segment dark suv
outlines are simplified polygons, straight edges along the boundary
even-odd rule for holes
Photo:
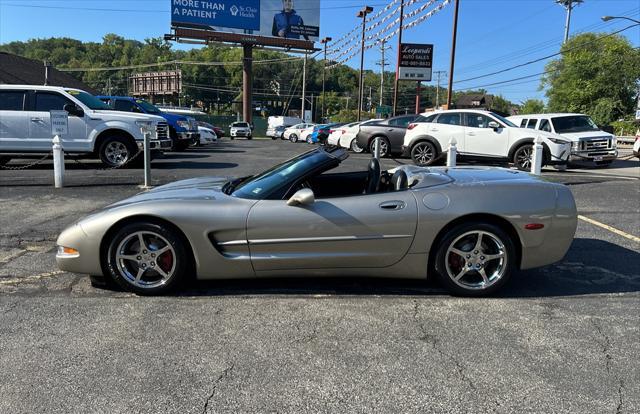
[[[409,124],[414,122],[418,122],[423,116],[414,114],[412,115],[402,115],[370,123],[362,124],[359,132],[356,138],[358,146],[373,153],[374,138],[380,138],[380,156],[384,157],[390,154],[401,154],[406,131]]]
[[[173,149],[176,151],[183,151],[190,146],[198,143],[200,136],[195,119],[190,117],[163,112],[152,104],[144,100],[131,97],[115,96],[98,96],[99,99],[115,110],[121,111],[142,113],[155,115],[163,117],[167,122],[169,126],[170,137],[173,142]]]

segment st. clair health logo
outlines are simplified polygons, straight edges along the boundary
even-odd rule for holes
[[[257,18],[256,17],[258,13],[258,9],[254,7],[248,6],[238,6],[234,5],[229,9],[233,17],[253,18]]]

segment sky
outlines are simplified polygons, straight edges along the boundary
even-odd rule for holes
[[[500,94],[517,104],[529,98],[544,99],[544,91],[539,90],[539,75],[548,59],[490,76],[486,75],[532,61],[558,52],[564,37],[565,9],[553,0],[460,0],[456,61],[454,73],[454,89],[459,90],[482,87],[494,94]],[[141,40],[151,37],[158,37],[170,32],[170,0],[0,0],[0,44],[18,40],[23,41],[33,38],[69,37],[85,41],[100,41],[106,33],[115,33],[126,38]],[[625,28],[633,24],[625,19],[602,22],[603,15],[624,16],[640,20],[640,0],[586,0],[573,10],[571,24],[571,36],[586,31],[607,33]],[[434,45],[434,71],[441,70],[448,72],[451,48],[451,37],[454,7],[452,3],[416,27],[404,31],[403,42],[414,43],[429,43]],[[392,0],[320,0],[320,36],[338,39],[362,23],[355,13],[366,4],[374,7],[374,14]],[[365,68],[379,71],[380,67],[375,64],[381,59],[380,48],[373,48],[365,52]],[[640,46],[640,25],[621,32],[635,48]],[[389,41],[385,59],[394,62],[397,51],[397,36]],[[345,63],[355,68],[359,66],[359,54]],[[191,45],[175,45],[180,49],[195,47]],[[443,75],[440,85],[446,85],[448,79]],[[415,8],[428,1],[420,0]],[[435,77],[429,84],[435,85]]]

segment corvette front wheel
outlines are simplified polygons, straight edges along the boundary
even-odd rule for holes
[[[106,255],[106,263],[109,277],[124,289],[142,295],[157,295],[166,293],[174,289],[183,280],[188,268],[188,255],[182,240],[174,230],[152,223],[143,222],[128,225],[119,230],[111,240]]]
[[[499,227],[492,224],[478,222],[459,225],[447,232],[438,247],[435,266],[441,281],[452,293],[465,296],[483,296],[492,294],[505,285],[516,268],[516,251],[514,243],[510,236]]]

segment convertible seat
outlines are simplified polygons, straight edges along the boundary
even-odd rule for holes
[[[378,159],[372,158],[369,163],[368,170],[368,174],[365,187],[365,194],[371,194],[377,192],[379,186],[381,174],[381,169],[380,164]]]
[[[405,171],[401,170],[397,170],[393,175],[391,179],[391,186],[394,191],[400,191],[409,189],[408,181],[408,177]]]

